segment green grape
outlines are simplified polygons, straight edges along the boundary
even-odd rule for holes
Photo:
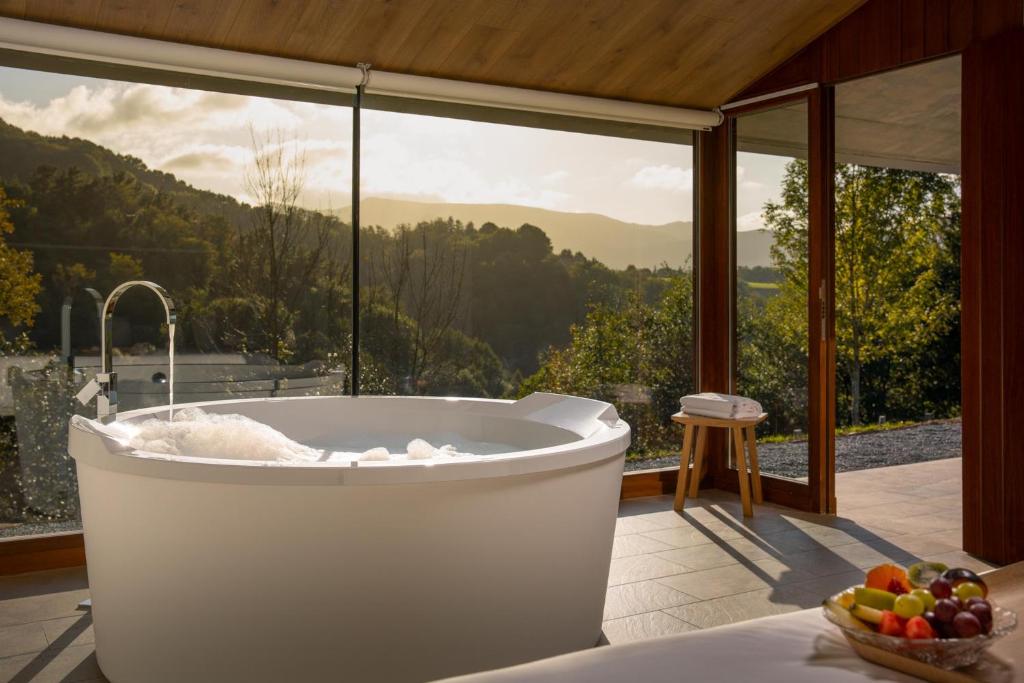
[[[936,599],[930,591],[926,588],[919,588],[911,591],[911,594],[919,598],[922,602],[926,611],[931,611],[935,608]]]
[[[954,593],[961,601],[965,603],[972,597],[984,597],[984,592],[979,584],[972,582],[965,582],[958,585],[954,589]]]
[[[904,594],[897,597],[893,610],[899,617],[906,619],[923,614],[925,610],[925,606],[922,599],[912,594]]]

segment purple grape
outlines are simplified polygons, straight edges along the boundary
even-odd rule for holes
[[[949,598],[953,592],[953,586],[951,582],[941,577],[932,581],[928,588],[937,600]]]
[[[933,610],[936,618],[942,623],[947,624],[952,622],[959,610],[956,604],[948,598],[938,600]]]
[[[926,611],[922,616],[937,634],[941,634],[942,630],[943,622],[941,622],[933,611]]]
[[[982,632],[982,625],[976,616],[969,612],[959,612],[953,620],[953,627],[956,633],[959,638],[973,638]]]
[[[988,601],[982,597],[975,596],[968,599],[965,604],[965,608],[968,609],[975,604],[982,604],[989,605]]]
[[[986,602],[982,600],[981,602],[976,602],[968,606],[968,613],[976,617],[985,633],[989,633],[992,629],[993,617],[991,606]]]
[[[954,595],[949,598],[956,606],[958,611],[964,610],[965,608],[963,601],[957,596]]]

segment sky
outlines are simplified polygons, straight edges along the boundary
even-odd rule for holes
[[[443,202],[520,204],[568,212],[593,212],[630,222],[653,225],[692,220],[692,149],[688,146],[377,111],[363,111],[361,184],[363,195]],[[46,135],[83,137],[120,153],[138,157],[150,167],[170,172],[192,185],[251,201],[244,178],[253,161],[253,136],[262,141],[284,138],[288,153],[303,159],[306,183],[300,204],[317,209],[338,209],[348,205],[351,176],[351,112],[349,108],[0,68],[0,118],[11,124]],[[742,154],[737,178],[738,228],[761,228],[760,207],[777,193],[783,167],[777,158]]]

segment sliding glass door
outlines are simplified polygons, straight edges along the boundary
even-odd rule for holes
[[[828,463],[833,430],[831,411],[823,410],[833,385],[828,370],[831,362],[830,265],[823,257],[830,241],[831,221],[830,203],[822,203],[823,189],[820,171],[829,149],[821,137],[830,91],[816,90],[807,94],[764,103],[730,114],[728,121],[732,140],[731,203],[733,246],[733,315],[732,392],[759,401],[769,417],[757,427],[757,447],[765,499],[813,511],[828,511],[831,499]],[[721,485],[732,487],[735,472],[718,478]]]

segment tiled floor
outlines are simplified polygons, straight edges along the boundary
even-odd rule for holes
[[[836,477],[841,517],[821,517],[767,505],[757,507],[754,518],[744,521],[737,496],[715,491],[703,492],[698,500],[689,500],[683,515],[672,512],[670,496],[626,501],[620,507],[605,610],[604,633],[612,644],[660,635],[689,631],[818,605],[823,597],[863,579],[863,569],[884,561],[909,562],[927,558],[983,570],[987,565],[961,552],[960,463],[958,459],[842,474]],[[91,617],[75,608],[88,594],[85,570],[72,569],[0,578],[0,681],[103,681],[93,653]]]
[[[863,580],[864,569],[888,561],[905,564],[924,559],[981,570],[989,566],[961,551],[960,458],[925,463],[846,473],[837,476],[838,517],[821,517],[769,505],[757,506],[753,519],[744,519],[736,495],[715,491],[703,492],[697,500],[688,499],[683,515],[673,513],[671,496],[626,501],[621,503],[606,601],[604,631],[611,644],[708,627],[817,606],[825,596]]]

